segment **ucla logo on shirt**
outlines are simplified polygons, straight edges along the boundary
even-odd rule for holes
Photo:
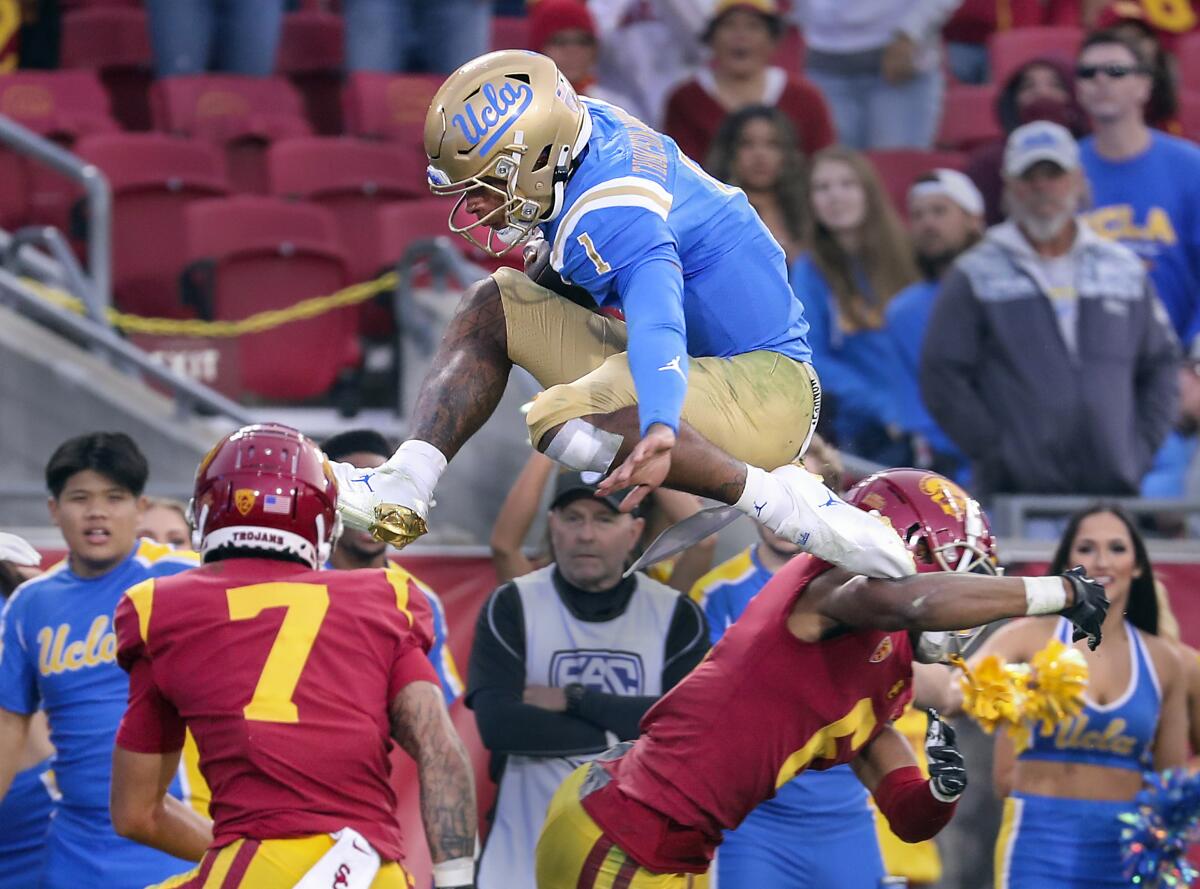
[[[479,93],[473,96],[474,101],[464,101],[462,112],[451,117],[451,125],[457,129],[472,147],[478,146],[480,157],[486,157],[492,148],[512,127],[533,101],[534,95],[531,85],[518,81],[506,80],[499,88],[493,83],[485,83]]]
[[[1168,211],[1161,207],[1151,207],[1146,210],[1143,223],[1136,220],[1134,206],[1127,204],[1117,204],[1098,208],[1085,215],[1090,227],[1103,238],[1119,241],[1128,245],[1135,244],[1175,246],[1179,241]]]
[[[578,683],[592,689],[606,693],[622,695],[639,695],[644,693],[643,668],[640,656],[634,653],[605,650],[585,650],[555,651],[550,663],[550,681],[553,686],[560,687],[573,683]]]
[[[84,638],[68,642],[72,631],[71,624],[61,624],[55,629],[45,625],[38,631],[37,638],[39,649],[39,671],[45,677],[116,662],[117,641],[115,632],[110,630],[108,615],[100,615],[94,619]]]
[[[1103,730],[1088,729],[1089,720],[1087,715],[1083,714],[1059,726],[1053,745],[1059,750],[1080,750],[1106,752],[1128,757],[1133,752],[1137,743],[1137,739],[1124,733],[1127,726],[1125,718],[1113,718]]]

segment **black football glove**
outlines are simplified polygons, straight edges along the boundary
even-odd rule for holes
[[[1060,575],[1070,582],[1074,592],[1072,604],[1060,612],[1075,625],[1072,637],[1075,642],[1087,636],[1089,649],[1095,650],[1101,641],[1101,630],[1109,605],[1104,588],[1087,576],[1083,566],[1077,566]]]
[[[947,804],[958,799],[966,788],[968,781],[964,758],[956,746],[956,735],[952,726],[941,720],[936,710],[927,709],[928,725],[925,740],[925,751],[927,756],[931,790],[936,798]]]

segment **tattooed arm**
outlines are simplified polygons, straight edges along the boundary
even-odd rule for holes
[[[476,842],[477,813],[471,766],[466,751],[451,722],[440,687],[430,682],[421,680],[409,683],[397,694],[390,707],[391,735],[415,761],[418,769],[421,813],[433,863],[474,857]]]

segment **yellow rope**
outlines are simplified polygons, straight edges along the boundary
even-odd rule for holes
[[[393,290],[398,282],[396,272],[388,272],[375,279],[348,287],[329,295],[307,298],[285,308],[262,311],[240,320],[214,320],[157,318],[134,315],[109,308],[106,315],[113,327],[124,332],[162,336],[211,337],[234,337],[266,331],[295,321],[311,319],[330,311],[364,302],[381,293]],[[62,308],[81,314],[86,311],[83,301],[66,292],[26,277],[23,282],[44,299]]]

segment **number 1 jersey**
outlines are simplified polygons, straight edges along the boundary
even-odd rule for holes
[[[353,827],[366,837],[385,860],[402,860],[403,851],[390,772],[389,703],[411,681],[439,682],[426,655],[433,637],[431,606],[406,572],[397,567],[351,571],[314,571],[300,565],[265,559],[234,559],[214,563],[172,578],[147,581],[127,591],[116,611],[119,663],[130,672],[130,700],[116,743],[133,752],[166,752],[182,748],[185,724],[197,739],[201,770],[212,790],[215,848],[241,837],[261,839],[299,837]]]

